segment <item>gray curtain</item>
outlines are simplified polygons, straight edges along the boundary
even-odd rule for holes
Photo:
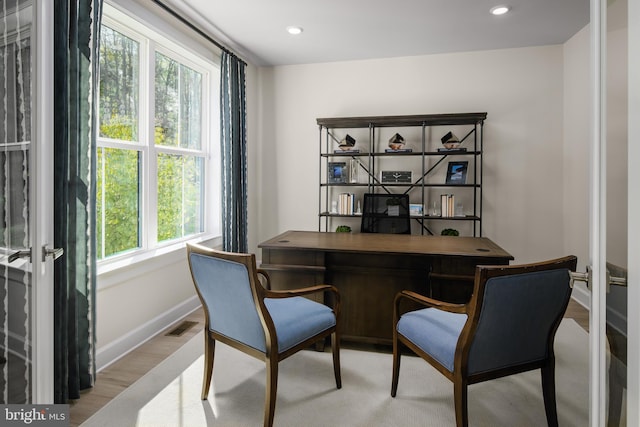
[[[245,63],[232,54],[223,51],[221,65],[221,130],[222,174],[222,210],[223,232],[223,249],[232,252],[248,252],[247,231],[247,163],[246,130]]]
[[[54,245],[65,250],[64,256],[55,262],[54,295],[54,349],[55,353],[54,380],[55,403],[63,403],[80,397],[80,391],[92,386],[95,379],[95,302],[96,260],[95,243],[96,147],[95,108],[98,79],[98,48],[102,0],[55,0],[54,72]]]

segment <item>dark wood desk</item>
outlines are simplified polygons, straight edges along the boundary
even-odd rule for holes
[[[294,231],[288,231],[262,243],[258,247],[262,249],[262,263],[260,267],[270,274],[273,289],[290,289],[324,283],[332,284],[340,290],[342,304],[341,335],[346,340],[387,344],[391,342],[392,332],[393,300],[397,292],[406,289],[453,302],[466,302],[470,298],[476,265],[506,265],[514,257],[487,238],[439,236],[372,234]]]

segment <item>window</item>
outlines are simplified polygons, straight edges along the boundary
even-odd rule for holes
[[[150,29],[126,21],[130,18],[109,19],[106,15],[101,29],[97,172],[97,257],[101,260],[127,257],[203,235],[214,235],[219,228],[216,180],[220,170],[216,162],[219,144],[213,118],[217,116],[218,101],[213,87],[217,81],[218,69],[213,63],[177,45]]]

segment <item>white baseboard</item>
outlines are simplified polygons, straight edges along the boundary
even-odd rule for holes
[[[111,343],[96,350],[96,370],[99,372],[146,342],[170,326],[191,313],[201,307],[200,299],[196,296],[194,296],[189,299],[176,306],[172,309],[153,319],[130,333]]]
[[[589,291],[581,284],[575,284],[572,293],[572,298],[581,305],[588,310],[590,309],[590,300],[591,296]]]
[[[627,304],[626,294],[622,297],[607,299],[606,318],[607,326],[612,327],[625,335],[627,334],[627,325],[628,319],[626,307],[620,307],[619,304]],[[582,285],[576,285],[573,290],[572,297],[575,301],[582,305],[588,312],[590,309],[590,303],[591,293]]]

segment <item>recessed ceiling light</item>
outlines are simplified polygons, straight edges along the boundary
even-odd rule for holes
[[[502,15],[507,13],[510,9],[510,7],[503,5],[498,5],[500,6],[496,6],[490,9],[491,14],[496,15]]]
[[[296,26],[291,26],[287,27],[287,32],[292,35],[298,35],[302,33],[303,31],[304,30],[300,27]]]

